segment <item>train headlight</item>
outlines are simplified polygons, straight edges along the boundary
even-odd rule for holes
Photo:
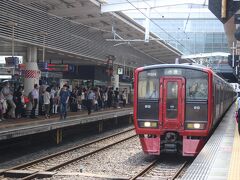
[[[194,123],[190,122],[192,123],[186,123],[186,129],[191,129],[202,130],[206,128],[206,124],[204,123]]]
[[[196,123],[193,124],[193,125],[195,129],[200,129],[201,125],[202,124]]]
[[[156,122],[147,121],[143,122],[139,122],[139,127],[144,128],[157,128],[158,127],[158,123]]]
[[[151,122],[144,122],[144,127],[151,127]]]

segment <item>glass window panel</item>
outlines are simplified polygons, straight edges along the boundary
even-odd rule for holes
[[[206,100],[208,97],[208,86],[207,73],[206,73],[199,71],[193,71],[188,74],[192,76],[187,77],[186,90],[186,98],[189,100],[199,99]]]
[[[140,72],[139,76],[138,87],[138,98],[149,99],[158,99],[159,97],[159,78],[156,70],[148,70],[150,71],[146,71]]]
[[[167,118],[172,119],[177,118],[178,112],[178,83],[176,82],[168,82],[167,85],[167,89],[166,106],[166,112]]]

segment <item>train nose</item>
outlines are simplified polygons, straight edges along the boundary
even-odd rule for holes
[[[165,140],[170,143],[172,143],[176,141],[177,139],[177,134],[173,132],[167,132],[165,136]]]

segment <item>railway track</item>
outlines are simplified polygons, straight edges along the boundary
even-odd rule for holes
[[[137,174],[133,177],[129,179],[132,180],[134,180],[139,179],[137,180],[146,179],[151,179],[151,178],[155,179],[172,180],[177,179],[177,178],[184,169],[190,162],[188,161],[180,162],[177,164],[173,164],[164,162],[160,162],[160,160],[156,159],[146,166]]]
[[[122,132],[116,133],[112,135],[81,145],[71,148],[65,150],[36,160],[19,165],[5,170],[0,172],[1,178],[10,177],[14,177],[12,178],[18,177],[24,180],[31,179],[36,177],[51,176],[55,174],[50,172],[58,169],[76,161],[108,148],[122,142],[132,138],[136,136],[133,128]]]

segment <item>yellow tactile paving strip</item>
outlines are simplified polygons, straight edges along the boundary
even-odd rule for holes
[[[228,173],[228,180],[236,180],[240,179],[240,140],[237,128],[237,123],[236,125],[234,139],[232,150],[232,154],[231,158],[230,165]]]

